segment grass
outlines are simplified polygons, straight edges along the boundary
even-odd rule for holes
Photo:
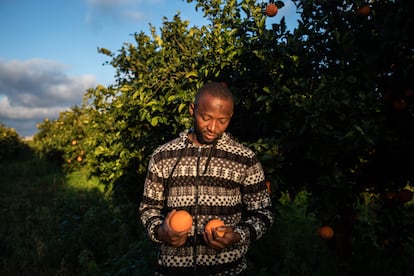
[[[60,167],[47,160],[39,158],[27,148],[13,159],[0,163],[1,184],[0,189],[0,275],[144,275],[148,275],[155,252],[143,235],[135,214],[136,206],[127,201],[114,204],[113,200],[104,192],[104,188],[96,178],[90,178],[85,170],[76,171],[67,175],[61,171]]]

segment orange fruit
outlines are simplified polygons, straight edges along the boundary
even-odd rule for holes
[[[393,106],[394,110],[399,111],[405,110],[408,106],[408,102],[404,99],[402,98],[398,98],[400,99],[396,99],[392,104],[392,108]]]
[[[219,219],[212,219],[206,224],[205,229],[210,233],[212,233],[212,229],[215,228],[225,225],[223,221]],[[216,228],[216,232],[219,237],[223,237],[225,233],[224,231],[218,231]]]
[[[80,156],[78,156],[77,159],[78,162],[81,162],[82,161],[82,157]]]
[[[334,231],[332,227],[326,225],[319,228],[318,229],[318,235],[323,239],[327,240],[332,239],[334,235]]]
[[[412,89],[408,88],[404,90],[404,95],[407,97],[414,97],[414,89]]]
[[[71,144],[74,145],[78,144],[77,143],[77,141],[76,140],[72,140]]]
[[[271,194],[271,184],[270,180],[267,180],[265,181],[268,193]]]
[[[358,13],[359,14],[364,16],[368,16],[371,12],[371,8],[367,5],[363,5],[359,7],[357,11]]]
[[[405,203],[411,201],[413,198],[413,192],[411,190],[407,189],[403,188],[405,189],[400,190],[397,195],[398,199],[401,203]]]
[[[278,7],[273,3],[269,3],[266,7],[265,9],[265,13],[267,16],[272,17],[276,15],[278,11]]]
[[[390,201],[394,201],[398,199],[398,193],[394,191],[386,191],[384,195],[386,199]]]
[[[183,210],[179,210],[174,213],[170,219],[170,225],[171,229],[177,232],[187,231],[191,228],[193,221],[192,216],[187,211]]]

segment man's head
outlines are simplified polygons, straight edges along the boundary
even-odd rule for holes
[[[194,103],[190,105],[189,111],[194,120],[194,128],[196,143],[203,144],[212,144],[224,133],[228,126],[232,117],[234,108],[234,101],[232,93],[226,86],[221,83],[208,83],[199,89],[195,97]]]

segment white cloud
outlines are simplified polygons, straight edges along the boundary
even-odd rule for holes
[[[36,124],[46,118],[56,118],[60,112],[76,105],[80,105],[84,94],[88,88],[92,88],[96,86],[96,77],[91,75],[73,76],[69,76],[65,71],[69,67],[54,61],[42,59],[33,59],[21,61],[17,60],[13,60],[9,61],[0,59],[0,121],[11,127],[15,128],[21,135],[30,135],[36,132]],[[30,121],[33,128],[29,129],[21,130],[20,125],[28,126]]]
[[[128,19],[130,21],[135,22],[139,22],[145,20],[147,17],[145,13],[143,12],[136,11],[130,10],[126,11],[124,11],[121,16],[124,18]]]
[[[108,17],[112,18],[113,22],[117,23],[130,22],[144,22],[149,20],[148,13],[146,12],[149,8],[150,10],[158,8],[156,6],[168,5],[168,2],[165,0],[87,0],[89,7],[88,12],[85,17],[85,22],[89,25],[95,28],[101,28],[103,24],[103,19]]]
[[[164,2],[166,2],[166,0],[87,0],[87,1],[91,6],[100,7],[105,7],[124,6],[134,5],[145,4],[158,4]]]
[[[42,120],[46,118],[56,117],[57,114],[62,111],[63,107],[34,107],[30,108],[25,106],[14,106],[10,105],[9,99],[6,97],[2,97],[0,100],[0,118],[5,118],[11,120],[30,120],[37,119]]]

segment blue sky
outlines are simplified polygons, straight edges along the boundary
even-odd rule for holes
[[[59,113],[73,106],[81,104],[83,95],[88,88],[94,88],[97,84],[108,85],[114,83],[114,69],[109,65],[102,66],[108,57],[97,52],[99,46],[115,52],[120,49],[125,42],[133,42],[132,34],[142,31],[148,32],[150,23],[156,27],[161,27],[163,17],[170,19],[179,11],[182,18],[190,21],[190,25],[202,25],[206,23],[200,11],[196,12],[193,4],[189,4],[184,0],[5,0],[0,0],[0,11],[1,40],[0,47],[0,122],[16,129],[21,136],[31,136],[37,132],[36,124],[47,118],[56,119]],[[285,0],[285,7],[278,12],[277,16],[268,19],[268,23],[278,23],[284,15],[288,25],[295,26],[297,19],[296,9],[290,0]]]

